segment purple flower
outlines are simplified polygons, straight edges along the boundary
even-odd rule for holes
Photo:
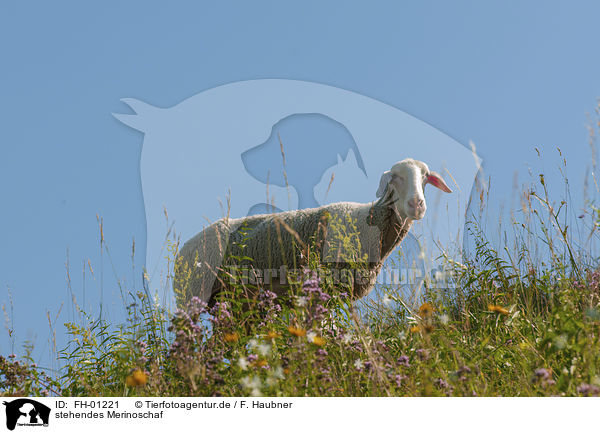
[[[457,372],[459,376],[464,376],[470,373],[471,373],[471,369],[469,367],[465,365],[466,366],[461,366]]]
[[[439,378],[434,381],[434,385],[439,388],[442,389],[447,389],[449,386],[449,384],[444,380],[440,378]]]
[[[394,378],[395,381],[398,387],[400,387],[403,381],[405,381],[407,378],[407,376],[403,375],[396,375]]]
[[[415,352],[421,361],[425,361],[425,360],[429,359],[429,354],[428,350],[422,349],[417,349]]]
[[[543,386],[548,386],[553,385],[556,383],[555,382],[552,378],[551,374],[547,369],[543,368],[539,368],[534,371],[535,377],[534,376],[534,381],[539,382]]]
[[[598,396],[600,393],[600,389],[598,386],[590,384],[584,383],[577,387],[577,392],[583,395],[584,396]]]
[[[398,365],[400,365],[406,367],[410,367],[410,364],[409,357],[405,355],[401,355],[398,359],[397,361]]]

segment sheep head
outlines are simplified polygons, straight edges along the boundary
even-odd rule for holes
[[[377,193],[377,197],[383,197],[385,202],[389,202],[403,219],[414,220],[419,220],[424,217],[426,210],[426,204],[423,191],[426,184],[430,184],[443,191],[448,193],[452,192],[438,173],[429,170],[428,166],[424,163],[420,161],[412,159],[405,159],[393,165],[391,169],[383,173],[380,180],[380,184]]]

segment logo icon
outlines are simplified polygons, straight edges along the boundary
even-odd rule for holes
[[[206,90],[170,107],[157,107],[136,99],[126,98],[121,100],[134,112],[127,114],[112,113],[118,121],[144,134],[140,163],[140,172],[146,220],[146,268],[148,280],[168,282],[167,236],[171,235],[184,242],[199,233],[206,225],[227,216],[233,218],[320,206],[338,202],[368,203],[374,200],[380,176],[396,162],[409,157],[426,162],[435,171],[449,174],[458,193],[451,196],[432,195],[430,217],[413,228],[402,248],[402,262],[391,268],[399,268],[398,276],[406,270],[422,276],[436,269],[438,245],[453,242],[461,246],[465,211],[480,161],[466,147],[424,122],[390,105],[350,91],[317,83],[280,79],[264,79],[236,82]],[[214,258],[217,264],[224,258],[217,254]],[[411,286],[420,287],[422,283],[414,281]]]
[[[7,402],[2,402],[6,407],[6,425],[9,430],[14,430],[17,425],[22,426],[48,426],[50,413],[51,409],[43,404],[31,399],[22,398]]]

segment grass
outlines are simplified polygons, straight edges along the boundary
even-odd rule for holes
[[[535,184],[523,192],[523,211],[511,221],[511,234],[502,250],[496,251],[480,227],[480,219],[473,217],[467,226],[474,247],[459,260],[444,254],[445,265],[452,276],[452,289],[442,290],[426,279],[420,304],[412,307],[391,288],[383,288],[379,300],[371,300],[359,314],[348,295],[349,286],[326,279],[316,254],[310,254],[310,260],[295,282],[293,294],[282,303],[265,287],[256,298],[240,296],[248,287],[237,281],[212,309],[195,297],[173,313],[166,310],[146,289],[129,295],[126,322],[116,326],[82,313],[80,324],[66,323],[70,343],[57,353],[62,367],[59,374],[49,378],[27,354],[23,359],[0,356],[0,392],[4,395],[117,396],[474,396],[575,396],[600,394],[600,271],[589,249],[576,245],[563,217],[566,202],[553,206],[542,174]],[[600,223],[600,212],[589,203],[593,221],[588,231],[593,238]],[[346,234],[349,246],[357,243],[351,232]],[[169,250],[174,258],[177,252],[171,243]],[[544,248],[532,249],[534,242]]]

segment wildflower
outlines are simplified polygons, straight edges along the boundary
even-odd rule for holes
[[[444,380],[440,378],[439,378],[434,381],[434,385],[439,388],[442,389],[447,389],[449,386],[449,384]]]
[[[277,379],[283,380],[286,377],[284,376],[285,370],[280,366],[279,366],[275,368],[272,373],[272,376]]]
[[[148,377],[146,373],[138,369],[134,371],[126,378],[126,385],[131,387],[136,386],[142,386],[146,384],[148,379]]]
[[[288,331],[293,335],[298,337],[302,337],[306,335],[306,330],[304,330],[304,329],[291,326],[289,328],[288,326]]]
[[[400,387],[403,381],[405,381],[407,378],[407,376],[403,375],[396,375],[394,378],[395,381],[398,387]]]
[[[325,341],[322,337],[316,336],[315,338],[314,336],[312,343],[318,346],[324,346],[325,342]]]
[[[600,393],[600,389],[598,386],[591,384],[583,383],[577,387],[577,392],[583,395],[584,396],[598,396]]]
[[[509,311],[503,307],[501,306],[490,304],[488,304],[488,310],[492,312],[498,313],[504,315],[508,315],[509,313]]]
[[[324,349],[319,349],[316,351],[316,355],[319,357],[323,358],[327,356],[328,354],[328,352]]]
[[[281,337],[281,335],[274,331],[270,330],[267,334],[265,338],[271,340],[273,340],[277,338]]]
[[[271,349],[271,346],[268,344],[259,344],[257,347],[258,352],[263,356],[264,356],[268,355]]]
[[[255,397],[262,396],[260,389],[262,385],[262,383],[259,377],[255,376],[249,377],[251,376],[247,376],[242,378],[240,382],[244,388],[251,390],[250,395]]]
[[[537,368],[534,373],[537,379],[546,380],[550,378],[551,377],[549,372],[547,369],[543,368]]]
[[[398,365],[400,365],[406,367],[410,367],[409,357],[405,355],[401,355],[398,359],[397,361]]]
[[[426,302],[420,306],[418,311],[420,316],[428,316],[432,314],[434,310],[434,308],[431,304]]]
[[[345,333],[342,338],[342,342],[346,344],[349,344],[352,340],[352,335],[348,333]]]
[[[472,371],[468,366],[464,365],[465,366],[461,366],[456,373],[461,381],[467,380],[466,379],[467,375]]]
[[[564,334],[562,334],[554,338],[554,343],[556,347],[560,350],[564,349],[567,346],[568,342],[567,336]]]
[[[262,359],[263,360],[260,360],[255,363],[256,367],[266,367],[268,366],[268,362],[266,360]]]
[[[240,357],[238,360],[238,366],[243,370],[247,370],[249,364],[247,359],[244,357]]]
[[[238,334],[234,332],[235,333],[229,333],[225,334],[224,339],[225,342],[229,343],[233,343],[238,341],[239,340],[239,336]]]
[[[449,316],[447,314],[443,314],[439,316],[439,319],[442,324],[443,325],[447,325],[449,322]]]
[[[393,301],[391,297],[387,294],[385,294],[383,298],[383,302],[385,306],[389,307],[392,303]]]
[[[362,360],[361,359],[357,359],[354,363],[354,367],[358,370],[362,370],[364,366],[364,364]]]
[[[551,369],[550,371],[544,368],[539,368],[534,371],[535,377],[534,375],[534,380],[535,382],[539,382],[543,387],[553,385],[556,383],[552,378]]]
[[[296,298],[295,303],[297,307],[305,307],[308,303],[308,298],[305,296],[301,296]]]
[[[325,344],[325,340],[322,337],[318,336],[316,332],[312,331],[311,331],[306,334],[307,338],[308,341],[318,346],[322,346]]]
[[[417,349],[415,352],[421,361],[426,361],[428,358],[429,360],[429,351],[425,349]]]
[[[410,332],[413,333],[419,332],[421,330],[419,326],[415,325],[410,328]]]

